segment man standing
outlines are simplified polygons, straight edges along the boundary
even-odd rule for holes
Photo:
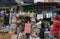
[[[49,36],[50,39],[57,39],[59,35],[60,27],[60,14],[57,14],[56,18],[53,20],[53,27],[51,29]]]

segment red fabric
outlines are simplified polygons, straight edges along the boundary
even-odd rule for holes
[[[53,22],[53,26],[50,32],[52,34],[56,36],[56,37],[60,36],[57,34],[59,34],[60,28],[60,21],[54,19]]]
[[[25,23],[25,31],[24,29],[25,34],[28,33],[32,32],[31,31],[31,23]]]

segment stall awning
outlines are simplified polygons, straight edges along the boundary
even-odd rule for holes
[[[16,0],[0,0],[0,5],[16,5],[18,4],[14,1]]]

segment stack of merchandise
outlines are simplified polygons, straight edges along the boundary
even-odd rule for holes
[[[11,39],[11,34],[0,34],[0,39]]]

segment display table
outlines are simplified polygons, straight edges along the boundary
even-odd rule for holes
[[[5,33],[1,33],[0,35],[0,39],[17,39],[17,35],[13,34]]]
[[[11,39],[11,34],[5,33],[1,33],[0,35],[0,39]]]

